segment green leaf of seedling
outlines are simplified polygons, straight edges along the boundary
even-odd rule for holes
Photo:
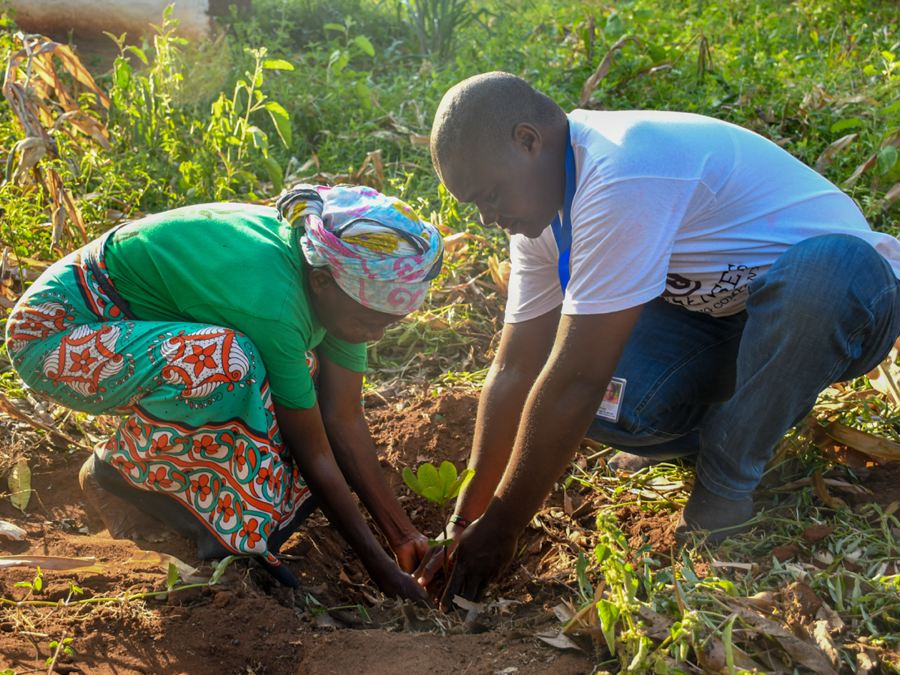
[[[332,31],[336,32],[345,33],[347,29],[343,25],[335,23],[326,23],[323,28],[327,31]]]
[[[166,584],[167,591],[170,591],[174,588],[180,579],[180,575],[177,567],[174,563],[170,562],[168,565]]]
[[[375,50],[373,45],[367,37],[363,35],[359,35],[354,38],[353,42],[359,49],[371,57],[375,57]]]
[[[616,651],[615,636],[615,629],[619,619],[620,611],[616,605],[605,599],[600,599],[597,604],[598,616],[601,623],[601,629],[611,654],[615,655]]]
[[[293,64],[283,59],[265,59],[262,64],[264,69],[273,70],[293,71],[295,68]]]
[[[443,539],[429,539],[428,542],[429,547],[433,548],[446,546],[452,543],[455,540],[451,538],[445,538]]]
[[[459,493],[471,480],[475,474],[475,470],[470,468],[465,468],[455,482],[450,495],[451,498],[456,497]]]
[[[435,503],[439,503],[442,495],[442,491],[440,487],[440,479],[438,469],[429,462],[421,464],[417,473],[418,480],[422,487],[422,496]]]
[[[455,465],[451,462],[444,460],[439,467],[439,473],[441,492],[443,501],[449,500],[452,496],[451,491],[453,485],[457,479],[458,475]]]
[[[282,105],[275,101],[268,101],[264,106],[269,113],[277,132],[285,147],[290,147],[292,140],[292,131],[289,114]]]
[[[423,496],[422,491],[422,487],[417,477],[409,467],[404,467],[402,474],[402,478],[411,491],[420,496]]]

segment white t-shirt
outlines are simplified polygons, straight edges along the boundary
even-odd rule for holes
[[[818,235],[840,232],[857,236],[872,244],[900,276],[900,241],[886,234],[872,231],[854,201],[827,180],[769,140],[747,129],[696,114],[655,111],[575,111],[568,115],[577,172],[576,191],[571,210],[572,230],[571,277],[564,297],[558,279],[558,249],[549,225],[535,240],[520,234],[511,237],[511,273],[505,320],[511,324],[540,316],[562,304],[563,314],[598,314],[623,310],[659,297],[688,309],[722,316],[739,312],[745,307],[748,283],[763,274],[791,245]]]

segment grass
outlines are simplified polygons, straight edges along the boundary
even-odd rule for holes
[[[582,2],[504,1],[455,6],[456,22],[432,53],[397,2],[256,0],[252,16],[227,18],[210,44],[188,44],[167,23],[144,45],[120,45],[121,55],[112,66],[90,67],[110,107],[63,72],[61,85],[88,116],[108,131],[108,149],[74,127],[59,123],[43,160],[0,184],[0,243],[9,250],[2,299],[6,308],[21,290],[21,282],[84,240],[75,218],[52,219],[52,192],[39,178],[55,170],[92,237],[125,217],[190,203],[221,199],[260,200],[275,197],[281,185],[303,180],[365,182],[403,197],[455,239],[443,273],[424,308],[397,325],[371,350],[369,387],[383,391],[479,385],[495,349],[504,301],[505,236],[479,226],[471,208],[460,206],[437,184],[423,140],[441,94],[457,80],[485,69],[504,69],[523,76],[571,109],[584,97],[588,107],[690,110],[736,122],[771,138],[851,193],[875,228],[897,235],[900,123],[898,18],[894,2],[856,0],[662,1]],[[851,510],[816,490],[815,476],[856,484],[858,476],[815,449],[809,429],[792,433],[769,473],[775,483],[806,478],[812,484],[772,496],[755,530],[716,552],[699,547],[689,556],[662,556],[623,535],[606,515],[592,536],[602,549],[585,548],[572,601],[588,608],[566,631],[589,634],[601,668],[667,672],[803,665],[786,638],[760,637],[770,627],[758,618],[786,623],[787,585],[801,581],[830,606],[845,625],[832,631],[837,666],[852,671],[860,654],[882,655],[884,670],[896,666],[898,594],[897,512],[873,503]],[[567,483],[620,508],[627,503],[646,514],[672,514],[684,500],[691,473],[669,464],[618,482],[596,463],[574,470]],[[817,417],[894,440],[900,439],[899,410],[862,379],[822,395]],[[26,160],[18,143],[26,137],[8,105],[0,106],[0,148],[16,169]],[[24,393],[0,351],[0,391],[22,402]],[[0,49],[6,54],[20,47],[12,17],[0,19]],[[802,540],[806,526],[830,522],[836,529],[819,543]],[[608,74],[587,91],[583,86],[618,42]],[[773,547],[798,543],[798,557],[781,562],[771,556]],[[746,598],[774,596],[772,612],[748,609]],[[816,621],[835,621],[828,613],[795,630],[810,643]],[[58,91],[46,93],[52,118],[65,109]]]

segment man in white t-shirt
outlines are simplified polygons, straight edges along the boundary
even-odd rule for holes
[[[518,536],[561,475],[585,434],[628,453],[619,462],[633,467],[635,454],[654,461],[687,455],[696,459],[697,478],[678,531],[707,530],[713,542],[739,530],[753,514],[752,494],[774,447],[788,429],[808,413],[820,391],[834,381],[862,375],[882,360],[900,333],[900,241],[872,230],[851,198],[775,144],[744,128],[702,116],[675,112],[564,110],[524,81],[506,73],[489,73],[464,80],[446,93],[436,113],[431,140],[432,158],[441,181],[459,201],[475,203],[485,224],[496,223],[511,234],[511,279],[501,342],[481,397],[470,464],[477,472],[458,500],[449,533],[459,543],[445,597],[476,597],[512,557]],[[442,552],[420,569],[420,582],[429,583]]]

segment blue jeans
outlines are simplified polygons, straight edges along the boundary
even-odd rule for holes
[[[746,310],[732,316],[717,318],[683,309],[659,299],[645,306],[616,369],[616,376],[627,380],[616,424],[597,417],[588,432],[588,437],[630,453],[664,459],[695,455],[698,479],[710,492],[735,500],[749,497],[758,484],[774,448],[787,431],[810,412],[819,393],[832,383],[866,374],[884,359],[900,332],[900,285],[888,262],[867,243],[849,235],[826,235],[803,241],[782,254],[768,271],[750,284]]]

